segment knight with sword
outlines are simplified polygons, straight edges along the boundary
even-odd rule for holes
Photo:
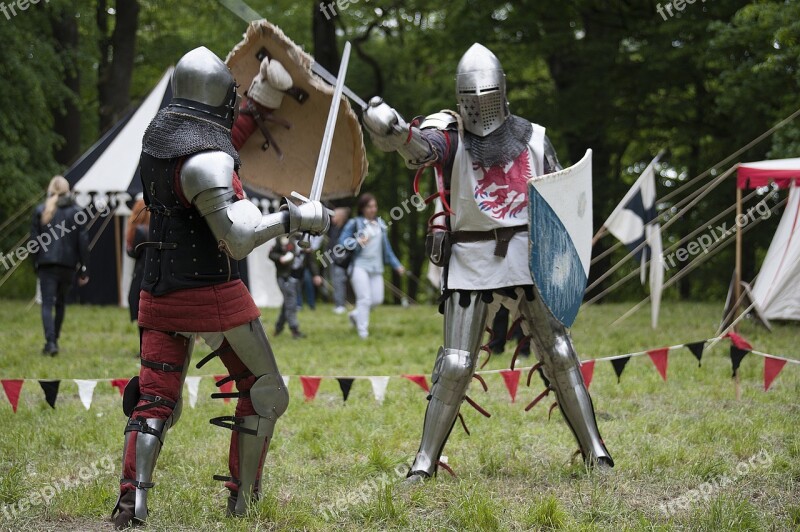
[[[140,525],[148,518],[148,492],[154,487],[153,470],[169,430],[176,425],[181,413],[183,387],[196,337],[202,338],[214,351],[197,365],[218,356],[231,374],[216,385],[234,381],[237,392],[213,394],[213,398],[237,398],[235,415],[211,419],[211,423],[231,431],[229,475],[215,477],[229,489],[227,514],[241,517],[258,496],[262,467],[278,418],[286,411],[289,397],[253,299],[240,278],[237,261],[244,259],[254,248],[282,235],[300,232],[320,234],[328,230],[331,214],[319,202],[333,131],[330,119],[310,197],[296,203],[286,199],[280,212],[264,215],[252,202],[245,200],[238,174],[239,156],[231,141],[231,131],[239,106],[235,80],[227,65],[208,49],[200,47],[185,54],[176,65],[172,78],[173,101],[156,115],[145,133],[140,165],[146,203],[151,213],[148,241],[142,244],[145,249],[146,267],[142,284],[139,325],[143,328],[140,375],[130,381],[123,396],[123,409],[129,418],[125,428],[120,496],[111,516],[117,529]],[[344,62],[331,113],[335,118],[346,66]]]
[[[524,333],[530,335],[548,391],[554,391],[562,414],[573,433],[587,466],[613,467],[613,461],[599,433],[592,404],[568,330],[580,304],[588,270],[587,247],[577,250],[570,237],[591,233],[590,162],[588,187],[581,193],[551,177],[543,178],[546,183],[536,183],[543,175],[560,176],[562,168],[543,127],[510,113],[506,95],[506,78],[498,58],[488,49],[477,42],[461,58],[455,75],[458,112],[442,111],[410,124],[378,97],[371,99],[363,121],[379,150],[399,152],[411,169],[434,167],[437,176],[438,196],[444,209],[431,219],[427,248],[435,264],[443,266],[442,294],[444,319],[444,344],[439,348],[432,374],[432,383],[419,449],[410,468],[407,482],[419,482],[436,474],[442,452],[458,416],[475,371],[487,318],[502,304],[520,317]],[[559,249],[545,249],[545,241],[566,243]],[[530,228],[528,216],[535,218]],[[555,197],[553,182],[559,188]],[[545,232],[555,238],[544,239]]]

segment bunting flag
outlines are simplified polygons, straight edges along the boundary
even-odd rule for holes
[[[729,333],[709,340],[675,345],[669,347],[585,360],[579,366],[586,388],[591,385],[597,361],[611,361],[619,384],[628,361],[632,358],[648,355],[663,380],[667,380],[669,351],[687,348],[701,365],[706,345],[713,345],[723,339],[730,339],[730,356],[735,378],[743,358],[749,353],[764,358],[764,391],[768,390],[788,362],[800,366],[800,359],[774,355],[754,350],[748,341],[736,333]],[[416,384],[428,393],[431,389],[425,375],[404,374],[396,376],[319,376],[315,377],[299,376],[306,401],[315,400],[322,378],[336,379],[342,392],[343,400],[347,403],[355,379],[369,379],[375,400],[379,403],[384,403],[389,381],[393,378],[402,378]],[[15,414],[16,413],[24,381],[37,382],[43,391],[48,404],[54,409],[60,390],[60,380],[30,379],[0,379],[2,386]],[[90,409],[97,382],[106,382],[122,393],[130,380],[122,378],[116,379],[107,378],[103,379],[71,379],[77,384],[80,399],[86,410]],[[489,375],[500,374],[509,393],[512,403],[516,403],[516,396],[522,372],[527,372],[534,368],[526,367],[513,370],[489,370],[475,372],[485,377]],[[197,403],[200,380],[204,378],[214,378],[217,383],[227,375],[190,376],[185,379],[189,397],[189,404],[193,409]],[[220,392],[229,393],[234,389],[234,382],[230,381],[219,387]],[[283,382],[288,389],[290,376],[282,376]],[[226,398],[224,402],[230,402],[230,398]]]
[[[733,372],[732,376],[734,379],[737,375],[742,359],[750,352],[750,349],[745,349],[738,347],[735,344],[730,346],[730,357],[731,359]]]
[[[185,383],[187,388],[189,399],[189,404],[191,408],[195,408],[197,402],[199,389],[199,384],[202,377],[192,376],[186,376]]]
[[[426,377],[423,375],[402,375],[402,377],[407,379],[415,383],[421,387],[424,391],[429,392],[430,390]]]
[[[339,385],[343,395],[343,401],[346,402],[349,396],[354,380],[353,378],[337,378]]]
[[[647,352],[651,360],[664,381],[668,380],[667,379],[667,374],[668,356],[669,348],[663,348],[659,349],[653,350]]]
[[[52,407],[50,408],[55,408],[55,405],[57,398],[60,384],[61,380],[40,380],[39,384],[43,391],[45,395],[46,402]]]
[[[501,370],[500,373],[502,377],[509,392],[513,404],[515,401],[519,382],[521,374],[521,370]]]
[[[768,391],[771,385],[775,379],[780,373],[787,362],[786,360],[776,358],[767,356],[764,359],[764,388],[765,392]]]
[[[386,376],[378,376],[374,377],[369,377],[370,382],[372,387],[373,393],[375,400],[379,403],[383,403],[385,397],[388,384],[390,377]]]
[[[699,341],[701,342],[696,342],[685,345],[693,355],[697,358],[698,362],[698,367],[701,367],[702,363],[702,358],[705,347],[707,342],[705,341]]]
[[[588,389],[592,381],[595,365],[595,360],[588,360],[581,363],[580,368],[581,373],[586,387]]]
[[[731,340],[732,344],[736,347],[741,350],[751,351],[753,348],[751,344],[745,339],[735,332],[731,331],[726,334],[723,338],[727,338]]]
[[[130,379],[112,379],[111,382],[111,386],[116,388],[118,389],[121,396],[123,395],[125,387],[126,387]]]
[[[16,413],[20,395],[24,380],[20,379],[9,379],[0,381],[7,397],[12,407],[13,412]]]
[[[219,392],[224,393],[231,393],[233,389],[234,381],[229,381],[219,386]],[[228,377],[225,375],[217,375],[213,377],[217,383],[218,382]],[[223,398],[224,403],[230,403],[230,398],[228,397]]]
[[[88,380],[74,379],[74,382],[78,385],[79,396],[82,403],[86,410],[89,410],[92,402],[94,390],[97,384],[97,380]]]
[[[625,357],[617,358],[611,360],[615,373],[618,379],[618,383],[620,383],[621,377],[626,365],[630,359],[630,355]]]
[[[302,385],[303,391],[306,401],[311,401],[316,397],[321,381],[321,377],[315,377],[299,376]]]

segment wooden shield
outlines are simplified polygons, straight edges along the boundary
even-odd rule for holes
[[[285,35],[281,29],[265,20],[251,22],[242,40],[229,54],[226,61],[240,87],[239,91],[244,94],[259,70],[261,54],[265,53],[282,63],[292,77],[295,87],[309,96],[301,103],[290,95],[285,96],[279,110],[274,115],[292,125],[290,130],[273,123],[268,124],[270,132],[283,153],[282,159],[273,148],[263,150],[264,137],[257,129],[239,152],[242,162],[239,175],[245,184],[258,192],[271,196],[289,196],[293,190],[307,196],[310,192],[327,120],[333,97],[333,88],[310,71],[314,60]],[[368,169],[362,130],[347,98],[342,96],[327,173],[322,194],[323,200],[350,197],[357,194]]]

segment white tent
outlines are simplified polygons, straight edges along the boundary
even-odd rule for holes
[[[790,187],[788,200],[783,214],[752,290],[752,295],[761,315],[769,320],[800,320],[800,158],[742,163],[738,169],[738,189],[761,187],[774,183],[781,188]]]
[[[100,211],[105,204],[113,209],[114,217],[98,218],[89,231],[94,245],[90,260],[91,282],[79,291],[81,301],[98,304],[117,304],[126,308],[134,261],[125,254],[124,232],[130,212],[128,205],[141,190],[138,166],[144,132],[157,112],[168,104],[171,97],[170,81],[173,69],[169,68],[153,90],[135,110],[116,124],[64,174],[76,194],[78,204],[85,206],[93,202]],[[275,277],[275,265],[267,258],[270,243],[254,251],[242,265],[242,275],[259,307],[279,307],[283,302]],[[264,211],[277,207],[272,200],[247,190],[249,199]]]

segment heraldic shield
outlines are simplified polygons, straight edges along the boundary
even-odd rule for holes
[[[550,311],[564,326],[569,327],[574,323],[586,288],[591,260],[592,222],[592,171],[591,167],[592,151],[588,149],[583,158],[575,165],[557,172],[532,178],[528,181],[530,237],[529,248],[529,263],[533,279],[539,294]]]
[[[280,62],[292,78],[294,85],[287,93],[268,128],[274,144],[269,147],[261,133],[254,134],[239,151],[242,163],[239,174],[245,184],[255,190],[270,196],[289,196],[294,190],[303,194],[310,193],[326,124],[335,89],[312,72],[313,57],[307,54],[277,27],[264,19],[250,23],[242,41],[229,53],[226,61],[240,86],[239,92],[244,93],[258,73],[264,56]],[[368,167],[362,132],[358,119],[346,97],[342,96],[322,197],[326,200],[349,197],[357,194],[366,175]]]

